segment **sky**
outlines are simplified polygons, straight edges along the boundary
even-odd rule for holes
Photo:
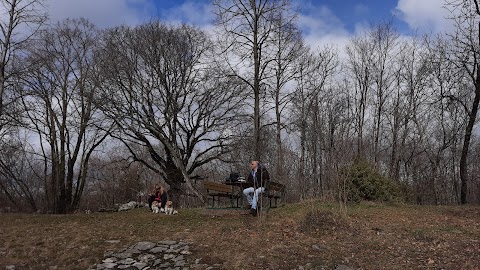
[[[415,32],[420,33],[436,33],[451,30],[451,22],[446,19],[448,12],[443,6],[444,0],[292,0],[299,11],[298,24],[308,45],[319,46],[323,44],[344,44],[352,36],[360,32],[372,24],[391,21],[399,32],[405,35],[410,35]],[[183,23],[193,24],[206,30],[211,29],[214,18],[212,11],[211,1],[206,0],[66,0],[46,0],[49,14],[53,22],[67,18],[85,17],[99,27],[109,27],[123,24],[134,25],[153,19],[157,19],[174,24]]]

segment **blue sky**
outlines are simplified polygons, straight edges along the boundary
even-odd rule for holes
[[[392,20],[396,28],[404,35],[410,35],[414,31],[435,33],[449,30],[451,23],[444,17],[448,15],[443,6],[443,0],[303,0],[293,0],[294,4],[299,7],[299,25],[303,31],[306,42],[313,46],[329,43],[343,44],[352,36],[374,23]],[[101,27],[109,27],[122,24],[134,25],[155,18],[172,23],[184,22],[196,25],[207,30],[212,28],[212,22],[214,18],[210,0],[71,0],[47,0],[48,9],[53,21],[71,17],[84,17]]]

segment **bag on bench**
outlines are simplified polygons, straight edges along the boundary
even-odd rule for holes
[[[239,178],[241,177],[240,174],[241,173],[236,172],[232,172],[225,180],[226,183],[233,183],[238,182]]]

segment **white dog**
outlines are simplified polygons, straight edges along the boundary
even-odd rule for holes
[[[153,213],[158,213],[160,212],[159,205],[158,201],[153,201],[152,204],[152,209]]]
[[[172,201],[168,201],[167,200],[166,205],[164,210],[165,214],[169,215],[173,215],[178,214],[178,211],[177,211],[173,209],[173,205]]]

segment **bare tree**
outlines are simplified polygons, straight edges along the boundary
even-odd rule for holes
[[[381,139],[384,127],[384,120],[386,117],[385,109],[387,101],[392,90],[392,86],[394,82],[394,66],[396,65],[395,56],[398,52],[397,46],[399,34],[396,32],[391,23],[385,23],[374,26],[369,33],[369,37],[374,47],[373,47],[371,67],[372,72],[373,88],[375,95],[374,127],[373,128],[373,154],[375,163],[378,164],[381,145],[380,139]]]
[[[319,112],[318,108],[319,104],[319,100],[326,96],[331,88],[327,87],[333,76],[338,65],[338,57],[336,51],[329,47],[326,47],[316,53],[311,53],[305,54],[299,59],[300,67],[297,79],[297,86],[293,98],[293,107],[292,112],[295,129],[298,130],[300,139],[300,155],[299,160],[298,175],[301,198],[306,198],[309,187],[308,179],[316,179],[307,171],[316,171],[318,178],[318,170],[313,168],[319,165],[316,158],[318,154],[318,134],[320,128],[318,122]],[[309,163],[308,155],[312,157]],[[309,127],[317,125],[313,129]],[[311,166],[306,166],[311,163]]]
[[[404,162],[408,154],[407,140],[415,128],[415,122],[421,121],[419,113],[422,103],[428,102],[424,100],[430,96],[427,93],[427,85],[429,81],[431,72],[428,63],[428,55],[425,49],[425,44],[421,42],[418,38],[414,37],[412,39],[402,42],[397,53],[396,66],[389,68],[395,73],[394,90],[390,98],[390,103],[387,109],[390,113],[389,119],[391,147],[389,166],[389,175],[392,180],[400,181],[400,175],[401,162]]]
[[[279,14],[275,20],[276,26],[272,32],[273,44],[275,55],[271,69],[274,76],[269,80],[271,85],[269,93],[274,101],[276,137],[275,135],[276,151],[276,159],[275,170],[276,177],[282,181],[285,179],[284,170],[284,158],[282,140],[282,133],[285,129],[284,120],[286,110],[292,99],[293,89],[289,88],[298,72],[299,67],[298,60],[307,50],[303,43],[303,40],[300,32],[292,22],[285,22],[284,14]]]
[[[451,59],[455,64],[457,68],[466,74],[465,80],[465,94],[447,96],[448,98],[460,103],[464,109],[468,120],[465,130],[463,143],[460,162],[460,177],[461,181],[460,194],[460,200],[462,204],[467,204],[467,198],[469,178],[468,169],[468,158],[473,129],[476,122],[480,98],[480,6],[478,0],[448,0],[446,6],[452,10],[452,19],[455,25],[456,29],[455,33],[451,35],[452,40],[451,55]]]
[[[11,131],[10,135],[3,138],[0,142],[0,189],[2,192],[0,195],[0,201],[5,200],[1,206],[9,206],[19,211],[30,211],[34,212],[38,210],[38,203],[40,200],[41,183],[35,173],[35,170],[39,164],[30,150],[27,143],[17,136],[13,136]]]
[[[179,195],[187,193],[193,194],[203,201],[203,196],[193,185],[192,180],[196,175],[196,170],[213,160],[222,160],[230,150],[229,143],[234,133],[225,131],[234,130],[241,118],[243,94],[238,82],[222,75],[210,60],[214,58],[212,44],[204,32],[186,25],[178,27],[168,26],[157,21],[153,21],[133,28],[121,27],[109,30],[106,35],[103,56],[103,72],[108,79],[103,86],[104,93],[99,100],[105,114],[116,123],[120,130],[112,135],[121,140],[129,149],[135,161],[139,161],[158,173],[170,187],[169,194],[173,200],[177,200]],[[135,144],[148,149],[153,162],[143,159],[135,150]]]
[[[269,47],[275,43],[274,33],[282,30],[283,27],[291,22],[295,15],[291,13],[291,4],[289,0],[262,0],[258,1],[248,0],[214,0],[213,3],[220,31],[219,35],[226,46],[224,50],[225,61],[229,64],[229,68],[226,72],[239,78],[246,84],[253,94],[253,103],[254,113],[253,117],[254,127],[253,131],[254,159],[262,160],[261,145],[261,97],[265,90],[266,79],[272,75],[268,73],[268,68],[275,56],[271,51]],[[277,20],[281,16],[281,21]]]
[[[109,125],[101,116],[93,103],[93,99],[100,83],[98,76],[98,68],[94,59],[99,35],[94,26],[84,19],[63,21],[52,28],[42,32],[39,39],[31,45],[29,60],[31,64],[29,71],[29,76],[25,81],[25,95],[23,100],[31,128],[39,138],[40,151],[44,161],[44,176],[46,196],[46,200],[51,211],[55,213],[67,213],[77,209],[84,188],[89,166],[89,160],[93,152],[103,141],[108,134],[103,129],[108,129]]]
[[[42,13],[43,11],[43,0],[0,0],[0,141],[1,147],[5,152],[0,153],[0,173],[3,177],[0,180],[0,191],[8,197],[12,203],[19,197],[29,198],[30,208],[36,211],[36,206],[31,198],[31,191],[25,183],[23,176],[27,175],[20,170],[15,166],[22,162],[25,155],[21,152],[22,144],[9,145],[13,138],[12,133],[16,133],[15,126],[18,126],[19,117],[22,111],[18,105],[19,89],[18,84],[23,68],[22,53],[24,46],[38,30],[46,19],[46,15]],[[11,195],[12,192],[19,196]],[[11,158],[17,156],[17,160]],[[18,201],[15,205],[21,205]]]
[[[9,117],[14,117],[14,114],[5,114],[7,108],[13,101],[9,98],[19,95],[7,94],[7,91],[13,91],[13,87],[14,77],[20,73],[19,66],[14,64],[19,60],[20,50],[23,48],[25,43],[29,41],[46,19],[46,15],[42,13],[44,0],[1,0],[0,3],[0,132],[2,131],[2,127],[6,124]]]
[[[357,136],[357,155],[362,157],[365,153],[364,144],[364,135],[366,116],[368,105],[367,101],[368,101],[369,90],[371,89],[372,81],[372,66],[371,68],[373,45],[367,37],[363,36],[358,36],[353,38],[347,46],[346,50],[348,57],[348,62],[347,66],[350,73],[353,77],[353,84],[355,92],[354,97],[353,95],[354,104],[353,108],[355,111],[354,115],[356,116],[355,125]]]
[[[432,190],[437,190],[434,184],[443,178],[448,179],[448,186],[452,186],[452,189],[446,189],[441,192],[449,195],[454,198],[446,202],[460,203],[460,182],[458,179],[458,150],[462,135],[462,132],[465,128],[466,122],[462,117],[462,112],[463,108],[456,102],[451,99],[455,92],[463,87],[457,76],[459,75],[454,63],[450,59],[449,49],[452,45],[450,40],[445,39],[444,37],[439,36],[434,39],[427,39],[427,43],[429,51],[428,60],[429,77],[428,82],[433,88],[433,93],[431,109],[434,115],[429,122],[433,123],[437,123],[429,142],[430,147],[425,146],[432,166],[431,173]],[[441,169],[444,173],[439,173]]]

